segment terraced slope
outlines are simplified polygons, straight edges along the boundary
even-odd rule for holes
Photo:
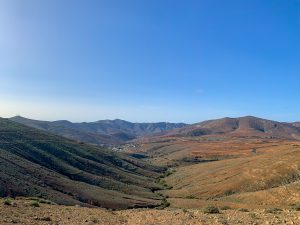
[[[159,198],[152,191],[161,187],[153,181],[163,169],[144,163],[120,153],[114,153],[103,148],[82,144],[32,128],[4,119],[0,119],[0,196],[37,196],[45,198],[61,204],[82,204],[95,205],[103,207],[112,208],[152,207],[160,204]]]

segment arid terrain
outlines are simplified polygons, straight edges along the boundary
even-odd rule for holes
[[[296,123],[292,124],[282,123],[255,118],[246,117],[238,120],[225,119],[200,123],[203,128],[212,130],[207,134],[200,132],[190,133],[196,126],[199,130],[199,125],[193,125],[150,136],[145,136],[125,144],[126,148],[120,147],[117,152],[101,147],[82,143],[57,136],[4,119],[0,120],[1,130],[0,142],[1,146],[1,204],[1,224],[177,224],[300,224],[300,142],[297,135],[299,128]]]
[[[164,169],[133,158],[125,154],[113,152],[107,149],[90,145],[80,143],[7,120],[0,118],[0,196],[19,196],[42,197],[60,204],[73,205],[77,204],[88,205],[119,209],[119,208],[152,207],[160,205],[161,199],[153,190],[161,189],[161,185],[157,184],[155,180]]]
[[[282,210],[269,209],[239,210],[233,210],[229,209],[220,211],[220,213],[214,214],[206,213],[204,209],[190,209],[186,210],[170,208],[162,210],[152,209],[136,209],[116,211],[108,210],[97,208],[90,208],[70,206],[63,206],[46,204],[40,203],[38,207],[32,205],[32,200],[28,199],[18,199],[12,201],[12,205],[5,205],[3,200],[0,200],[0,224],[6,225],[10,224],[43,225],[53,224],[68,225],[85,225],[83,224],[91,225],[95,224],[104,225],[162,225],[181,225],[185,224],[194,225],[222,225],[247,224],[251,225],[270,224],[300,224],[300,211],[291,208]]]

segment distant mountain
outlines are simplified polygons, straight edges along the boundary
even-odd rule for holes
[[[162,169],[130,157],[124,154],[112,152],[106,149],[85,144],[80,144],[74,141],[61,137],[5,119],[0,119],[0,197],[9,196],[36,196],[51,200],[57,203],[71,205],[77,204],[94,205],[109,208],[153,207],[160,204],[160,198],[152,191],[161,187],[155,181]],[[68,124],[68,122],[59,122]]]
[[[156,134],[167,131],[187,126],[183,123],[169,123],[165,122],[153,123],[133,123],[126,121],[118,119],[114,120],[101,120],[94,122],[73,123],[64,120],[51,122],[47,121],[41,121],[29,119],[22,117],[19,116],[10,118],[10,120],[32,127],[65,137],[73,139],[79,141],[97,145],[104,144],[119,144],[127,141],[132,140],[138,137]]]
[[[247,117],[233,118],[225,118],[214,120],[205,121],[200,123],[197,123],[183,128],[168,132],[167,136],[168,135],[185,136],[194,136],[217,135],[239,136],[250,137],[254,137],[271,138],[273,137],[289,139],[295,139],[300,140],[300,130],[299,123],[287,123],[279,122],[258,118],[251,116],[245,116]]]

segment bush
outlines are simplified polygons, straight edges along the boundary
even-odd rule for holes
[[[164,199],[162,199],[161,204],[158,208],[157,206],[158,209],[163,209],[170,206],[170,204],[166,199],[165,197]]]
[[[92,223],[98,223],[100,221],[96,218],[92,218]]]
[[[213,206],[209,206],[205,208],[204,208],[203,212],[206,213],[213,214],[220,213],[219,209],[217,207]]]
[[[32,201],[30,205],[34,207],[39,207],[40,206],[38,201]]]
[[[51,218],[48,216],[40,218],[41,221],[51,221]]]
[[[236,192],[232,190],[228,190],[224,192],[224,195],[227,196],[235,194]]]
[[[37,202],[44,204],[52,204],[54,203],[48,200],[43,199],[39,199],[39,201]]]
[[[159,192],[157,192],[157,195],[161,197],[163,197],[163,194]]]
[[[257,215],[254,213],[249,213],[249,216],[253,219],[258,219]]]
[[[170,205],[170,203],[165,199],[163,199],[161,204],[165,207],[169,207]]]
[[[185,198],[189,199],[193,199],[197,198],[193,195],[190,195]]]
[[[29,199],[33,201],[35,201],[42,204],[56,204],[52,202],[52,201],[37,197],[30,197]]]
[[[244,212],[249,212],[249,210],[244,208],[242,208],[237,211]]]
[[[219,208],[222,210],[228,210],[232,208],[229,206],[223,206]]]
[[[295,204],[297,205],[293,205],[292,208],[297,211],[300,211],[300,204]]]
[[[4,205],[12,205],[12,201],[9,199],[5,199],[4,201]]]
[[[265,212],[267,213],[271,213],[275,214],[281,211],[282,211],[282,209],[276,208],[268,208],[270,209],[266,209]]]

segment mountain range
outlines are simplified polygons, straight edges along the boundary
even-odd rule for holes
[[[166,184],[161,181],[167,165],[177,166],[201,163],[201,160],[191,161],[187,160],[197,157],[204,160],[221,154],[229,156],[253,155],[252,148],[266,149],[271,152],[276,144],[287,151],[298,147],[293,141],[300,140],[300,129],[299,122],[290,123],[273,121],[250,116],[237,118],[225,118],[206,121],[190,125],[165,123],[132,123],[121,120],[104,120],[92,123],[72,123],[68,121],[58,121],[52,122],[32,120],[20,117],[5,119],[0,118],[0,197],[11,196],[34,196],[48,199],[60,204],[71,205],[79,204],[83,205],[117,209],[160,206],[165,198],[154,191],[166,189]],[[149,141],[146,137],[141,145],[137,144],[137,149],[145,155],[145,159],[132,158],[129,153],[112,151],[99,145],[108,140],[106,143],[123,143],[129,139],[150,136]],[[229,137],[226,139],[203,139],[197,137]],[[247,144],[239,139],[235,142],[235,137],[249,138]],[[175,178],[175,182],[170,182],[175,188],[182,183]],[[266,141],[257,141],[257,138],[270,139]],[[276,185],[282,181],[272,182]],[[292,174],[291,183],[295,180]],[[251,142],[252,136],[256,139]],[[108,139],[102,139],[98,137],[105,137]],[[259,157],[264,152],[259,152]],[[267,157],[273,155],[268,153]]]
[[[82,142],[98,145],[105,144],[119,144],[143,136],[151,135],[179,128],[185,127],[187,125],[183,123],[169,123],[165,122],[151,123],[133,123],[126,121],[118,119],[112,120],[100,120],[96,122],[92,122],[74,123],[64,120],[50,122],[48,121],[42,121],[29,119],[19,116],[10,118],[10,120],[16,122],[35,128],[49,132],[55,134]]]
[[[81,142],[97,145],[109,144],[121,144],[141,137],[162,136],[209,136],[213,135],[235,137],[248,137],[271,138],[279,138],[300,140],[300,122],[295,122],[291,123],[274,121],[250,116],[235,118],[229,118],[229,117],[218,119],[205,121],[189,125],[182,123],[169,123],[165,122],[153,123],[134,123],[118,119],[112,120],[100,120],[96,122],[92,122],[74,123],[64,120],[50,122],[46,121],[33,120],[18,116],[10,118],[10,120],[16,122],[45,131]]]

